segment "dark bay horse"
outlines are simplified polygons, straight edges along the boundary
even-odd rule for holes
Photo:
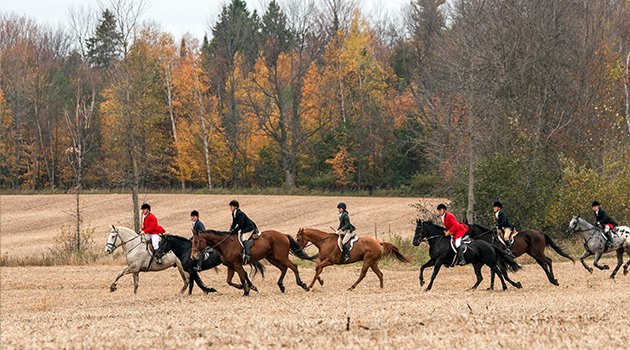
[[[241,254],[243,249],[238,240],[237,235],[226,232],[211,230],[199,232],[193,231],[192,248],[191,258],[195,259],[207,247],[211,247],[219,253],[224,264],[228,267],[227,284],[244,291],[244,296],[249,295],[250,289],[257,290],[250,280],[243,267],[243,263]],[[296,278],[296,283],[306,291],[310,290],[299,276],[298,268],[288,257],[290,252],[305,260],[313,260],[314,258],[307,255],[294,239],[290,236],[274,230],[268,230],[262,232],[255,242],[251,250],[251,257],[250,261],[255,262],[265,259],[281,271],[277,284],[283,294],[286,290],[283,281],[288,268],[292,270]],[[235,272],[240,276],[241,285],[231,283]]]
[[[180,236],[175,235],[163,234],[161,238],[158,249],[155,253],[156,257],[161,258],[170,251],[174,253],[180,261],[184,270],[190,274],[191,281],[189,285],[188,295],[192,294],[193,280],[201,290],[206,294],[217,291],[216,289],[207,287],[200,278],[198,271],[193,268],[197,265],[197,262],[191,258],[192,244],[191,240]],[[211,269],[216,267],[222,263],[219,253],[213,250],[208,255],[207,259],[203,260],[201,267],[201,271]],[[264,266],[258,262],[252,264],[256,272],[259,270],[264,277]]]
[[[574,262],[574,259],[552,240],[548,235],[536,230],[519,231],[513,238],[512,251],[513,257],[518,257],[526,253],[532,257],[542,268],[551,284],[558,286],[559,284],[553,273],[552,260],[544,254],[545,248],[550,247],[558,254]],[[495,230],[491,230],[477,224],[469,225],[471,234],[471,238],[477,240],[483,240],[505,251],[505,246],[498,238]],[[494,282],[494,273],[491,271],[491,289],[493,288]]]
[[[390,243],[384,242],[380,242],[371,237],[362,237],[358,239],[350,253],[350,260],[345,263],[341,263],[341,252],[338,247],[338,235],[310,228],[300,228],[297,234],[297,243],[303,248],[310,242],[319,249],[319,257],[316,268],[316,273],[309,287],[312,288],[317,280],[323,286],[323,280],[319,277],[324,267],[337,264],[348,264],[360,261],[364,261],[361,270],[358,280],[348,290],[353,290],[364,279],[369,267],[378,276],[380,283],[380,287],[383,288],[383,274],[378,266],[378,262],[382,257],[391,256],[395,257],[398,261],[409,263],[409,260],[401,253],[397,247]]]
[[[508,289],[503,276],[513,285],[518,288],[522,288],[520,282],[511,282],[507,276],[507,270],[515,272],[521,269],[521,266],[511,257],[506,253],[484,241],[478,240],[473,240],[468,246],[464,255],[466,262],[473,265],[477,280],[471,289],[476,289],[483,279],[481,272],[481,268],[486,265],[498,275],[502,284],[503,290]],[[422,287],[424,283],[423,274],[424,269],[428,267],[435,266],[432,275],[426,291],[431,290],[434,281],[442,265],[449,267],[454,260],[456,255],[451,246],[451,237],[444,234],[445,228],[432,224],[432,222],[417,220],[417,224],[413,241],[414,246],[418,246],[422,240],[427,240],[429,247],[430,260],[421,266],[419,280]]]

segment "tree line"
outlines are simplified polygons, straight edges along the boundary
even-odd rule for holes
[[[347,0],[269,2],[263,14],[249,8],[244,0],[232,0],[223,6],[220,14],[203,39],[187,35],[177,39],[154,23],[142,23],[146,0],[109,0],[98,11],[71,10],[66,28],[53,28],[21,15],[0,13],[0,188],[13,190],[131,188],[136,202],[139,189],[184,188],[236,188],[297,187],[321,190],[391,190],[406,194],[448,196],[469,221],[487,220],[490,202],[501,199],[518,225],[557,228],[570,213],[583,213],[595,196],[624,221],[630,213],[630,73],[630,4],[623,0],[592,1],[584,0],[413,0],[398,12],[385,17],[362,12],[359,2]]]

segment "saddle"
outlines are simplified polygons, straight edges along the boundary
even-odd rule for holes
[[[347,252],[349,253],[351,252],[356,241],[358,241],[359,237],[355,236],[347,242],[344,246],[347,248]],[[338,244],[340,250],[342,250],[342,247]]]
[[[468,247],[468,245],[473,241],[467,233],[464,237],[462,237],[463,252],[465,253],[467,251]],[[457,249],[455,246],[455,241],[453,237],[451,237],[450,243],[452,251],[456,253],[457,253]]]
[[[262,232],[257,228],[252,235],[251,239],[253,240],[257,240],[258,239],[262,236]]]

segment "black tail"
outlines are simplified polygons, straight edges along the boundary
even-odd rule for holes
[[[516,272],[520,270],[522,267],[515,261],[513,257],[509,255],[506,252],[494,246],[493,247],[497,256],[498,264],[499,264],[501,269],[507,269],[512,272]]]
[[[545,245],[552,248],[556,253],[570,260],[574,263],[575,263],[575,261],[573,257],[572,257],[567,253],[549,237],[547,234],[543,234],[545,239]]]
[[[265,276],[265,266],[258,261],[255,262],[250,262],[249,265],[253,268],[252,279],[253,279],[258,272],[260,272],[263,279]]]
[[[310,256],[306,254],[306,253],[293,237],[289,235],[286,236],[288,237],[290,244],[290,249],[292,253],[301,259],[305,260],[309,260],[313,261],[317,258],[319,254],[317,254],[314,256]]]

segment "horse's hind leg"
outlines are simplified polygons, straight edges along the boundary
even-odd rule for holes
[[[486,289],[489,290],[494,290],[495,276],[496,275],[494,271],[491,268],[490,274],[491,272],[490,279],[490,286]]]
[[[628,272],[630,265],[630,260],[628,260],[624,265],[624,273],[623,271],[624,276],[628,274],[629,270]],[[630,258],[630,250],[629,251],[628,249],[627,254]]]
[[[131,271],[129,267],[126,267],[115,279],[112,283],[110,287],[110,292],[113,292],[117,290],[117,281],[123,276],[127,274],[131,273]]]
[[[383,274],[381,270],[379,269],[378,264],[378,260],[375,262],[370,266],[372,270],[377,276],[379,278],[380,284],[380,288],[384,288],[384,283]]]
[[[133,278],[134,290],[134,294],[137,294],[137,292],[139,284],[139,272],[135,272],[134,274],[133,272]]]
[[[332,265],[332,263],[328,260],[323,260],[325,261],[320,261],[317,265],[315,269],[315,275],[311,283],[307,288],[312,289],[316,281],[319,281],[322,286],[323,282],[319,276],[323,270],[323,268]]]
[[[298,269],[297,265],[294,264],[287,256],[286,260],[283,263],[284,265],[290,269],[291,269],[295,276],[296,280],[296,284],[301,287],[306,291],[310,291],[307,285],[301,280]],[[323,284],[323,280],[319,282]]]
[[[471,290],[475,290],[481,282],[482,282],[483,278],[481,271],[481,269],[483,265],[483,263],[475,263],[474,265],[473,263],[474,270],[477,280],[475,284],[469,289]]]
[[[592,255],[593,254],[586,250],[585,250],[583,254],[579,257],[581,263],[588,272],[592,274],[593,273],[593,269],[585,263],[584,259]]]
[[[287,267],[271,256],[266,258],[270,263],[279,269],[281,273],[277,282],[277,284],[281,292],[284,293],[286,289],[283,283],[287,270]]]
[[[357,280],[348,290],[354,290],[359,283],[364,279],[367,273],[367,271],[370,265],[367,261],[367,260],[368,259],[364,260],[359,277]]]
[[[496,265],[494,266],[490,266],[490,267],[496,274],[499,278],[501,282],[502,286],[503,291],[507,290],[507,286],[505,282],[504,277],[500,269],[498,269]]]
[[[522,284],[519,282],[512,281],[509,277],[507,269],[503,268],[501,269],[500,269],[506,281],[516,288],[520,289],[522,288]]]
[[[624,249],[622,248],[620,248],[616,250],[617,256],[617,264],[615,268],[610,276],[611,279],[614,279],[616,274],[622,265],[623,263],[623,259]]]
[[[545,273],[547,278],[548,278],[549,282],[557,286],[558,284],[554,277],[549,269],[549,266],[545,256],[544,258],[535,257],[535,260],[540,267],[541,265],[541,267]]]
[[[216,292],[216,289],[212,288],[208,288],[201,279],[199,275],[196,271],[194,271],[194,275],[193,277],[194,281],[201,290],[206,294]],[[190,295],[192,292],[193,283],[191,281],[189,293]]]
[[[556,279],[554,274],[553,269],[552,263],[553,263],[552,259],[546,256],[545,257],[545,261],[549,270],[550,275],[553,280],[551,283],[557,286],[559,286],[558,280]]]

